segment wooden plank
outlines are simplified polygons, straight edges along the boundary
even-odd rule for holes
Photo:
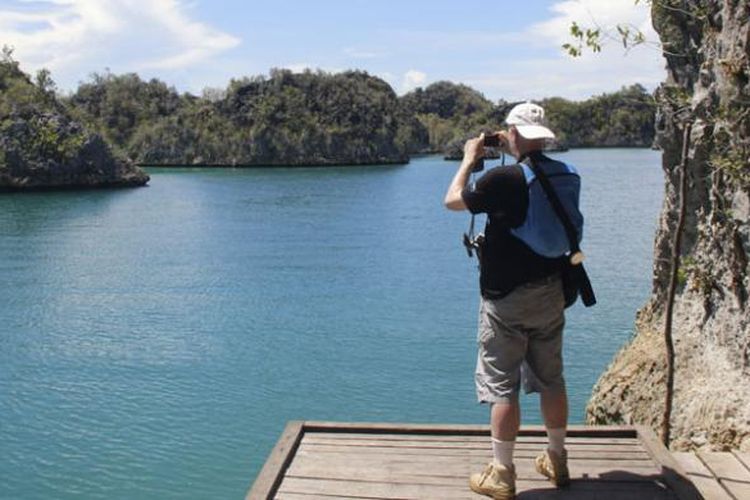
[[[348,498],[362,498],[379,499],[400,498],[463,499],[469,498],[473,495],[467,484],[446,486],[442,485],[395,484],[386,482],[362,481],[348,481],[302,478],[286,477],[279,488],[278,495],[289,493],[300,493],[344,496]]]
[[[375,463],[394,461],[402,462],[407,461],[428,463],[433,462],[455,462],[486,463],[491,460],[492,455],[489,451],[483,454],[469,453],[432,454],[418,453],[370,453],[330,452],[324,453],[300,446],[296,456],[312,460],[325,461],[331,461],[352,459]],[[605,464],[609,466],[624,468],[631,466],[640,468],[649,467],[659,469],[650,458],[646,457],[634,459],[625,459],[602,456],[583,459],[571,458],[569,463],[582,467]],[[536,457],[536,453],[514,455],[516,462],[525,462],[532,463]]]
[[[303,422],[297,421],[292,421],[287,424],[278,441],[253,484],[245,496],[246,500],[264,500],[269,498],[273,498],[276,489],[281,482],[284,471],[292,461],[303,434]]]
[[[737,450],[733,450],[732,452],[735,457],[749,470],[750,470],[750,452],[742,452]]]
[[[334,446],[342,449],[353,448],[367,448],[371,447],[397,449],[438,449],[461,450],[480,450],[485,451],[492,448],[489,440],[478,442],[465,442],[455,441],[447,442],[416,440],[412,441],[395,441],[374,439],[370,440],[342,440],[319,438],[309,438],[305,435],[302,444],[309,447],[324,446]],[[571,443],[566,443],[569,457],[574,454],[581,456],[587,452],[620,455],[641,455],[648,456],[645,450],[640,446],[626,445],[614,446],[610,445],[588,444],[583,445]],[[547,443],[530,443],[516,442],[515,450],[527,450],[539,452],[545,448]]]
[[[476,449],[464,448],[403,447],[386,446],[382,447],[376,446],[356,447],[319,444],[306,444],[302,443],[300,448],[309,453],[361,454],[370,455],[386,454],[405,455],[469,456],[488,457],[492,454],[489,447]],[[615,458],[623,460],[646,460],[653,461],[648,453],[641,451],[611,451],[599,449],[593,449],[577,450],[568,448],[568,458],[576,460],[585,460],[603,458]],[[543,449],[538,447],[528,448],[517,447],[513,456],[534,458],[540,454]]]
[[[422,447],[364,446],[359,447],[318,444],[308,444],[303,442],[298,449],[307,453],[324,455],[328,454],[373,456],[374,455],[399,456],[435,456],[458,457],[464,456],[488,458],[492,455],[490,447],[474,449],[466,448]],[[653,463],[651,458],[646,452],[627,452],[619,453],[614,451],[598,450],[581,450],[569,449],[569,458],[575,460],[594,460],[611,458],[626,462],[631,461],[646,461]],[[516,448],[514,455],[519,458],[535,458],[543,449],[535,447],[533,448]]]
[[[695,486],[706,499],[727,500],[733,500],[729,494],[720,484],[718,480],[699,458],[693,452],[673,452],[673,455],[683,468]]]
[[[698,457],[718,479],[720,483],[730,494],[739,499],[745,499],[750,498],[750,472],[738,458],[733,454],[729,452],[699,452]]]
[[[289,478],[281,485],[278,498],[299,499],[301,494],[324,498],[332,496],[350,498],[385,499],[389,498],[426,499],[476,499],[480,497],[471,492],[466,481],[452,485],[425,485],[393,484],[376,481],[342,481],[300,478]],[[655,499],[675,499],[672,493],[653,484],[631,483],[625,484],[584,481],[573,482],[569,488],[557,490],[546,481],[517,481],[516,486],[517,492],[525,499],[579,499],[590,500],[606,498],[608,500]]]
[[[452,447],[416,447],[412,446],[404,447],[371,445],[365,446],[342,446],[323,444],[312,444],[303,442],[299,447],[310,453],[342,453],[347,454],[376,453],[411,454],[442,455],[460,456],[465,454],[471,456],[489,456],[491,450],[489,446],[478,448]],[[631,460],[645,460],[652,461],[650,456],[644,451],[639,449],[625,450],[617,450],[597,449],[592,447],[587,449],[568,448],[568,456],[570,460],[610,459]],[[534,458],[544,449],[540,447],[524,447],[516,446],[513,456]]]
[[[358,467],[341,465],[337,470],[327,469],[321,472],[301,464],[293,469],[285,476],[284,481],[293,477],[300,478],[338,480],[359,480],[364,477],[394,484],[464,484],[472,474],[482,471],[485,464],[479,464],[475,467],[466,467],[462,470],[453,469],[451,470],[443,469],[433,475],[426,473],[393,473],[381,468],[370,469],[365,465]],[[663,478],[654,471],[645,470],[640,474],[634,471],[617,470],[603,468],[596,470],[587,469],[584,473],[577,473],[572,469],[570,478],[574,481],[631,484],[629,483],[658,484],[663,483]],[[518,479],[528,481],[545,481],[544,477],[529,467],[525,470],[519,470]],[[404,470],[410,465],[404,464]],[[415,470],[413,465],[409,470]]]
[[[553,487],[546,481],[517,481],[516,485],[517,495],[525,500],[532,499],[546,500],[555,499],[569,499],[592,498],[600,500],[673,500],[678,499],[674,493],[656,484],[640,483],[603,483],[595,481],[581,481],[572,483],[570,487],[559,490]],[[329,493],[319,493],[319,488],[315,488],[316,493],[286,492],[279,493],[275,498],[279,500],[309,500],[313,498],[331,499],[352,498],[383,498],[381,497],[344,495]],[[470,491],[468,485],[461,485],[467,493],[458,497],[474,500],[482,498]]]
[[[413,449],[385,448],[381,449],[372,447],[364,448],[349,448],[345,449],[323,445],[310,447],[303,444],[299,447],[298,452],[324,459],[329,456],[337,456],[341,457],[352,456],[375,457],[401,457],[408,459],[416,456],[433,457],[459,458],[464,457],[488,461],[492,457],[491,450],[467,450]],[[655,465],[652,459],[646,453],[617,453],[602,451],[590,451],[582,453],[569,453],[569,460],[584,463],[594,461],[609,460],[624,464],[635,462],[644,462]],[[514,457],[518,460],[534,460],[540,453],[540,449],[532,450],[515,450]]]
[[[410,434],[461,435],[489,435],[489,425],[447,424],[416,424],[394,423],[358,423],[305,421],[305,432],[374,433]],[[573,425],[568,427],[567,434],[572,437],[613,437],[634,438],[638,436],[636,430],[629,426],[593,426]],[[520,429],[519,436],[546,436],[545,427],[538,426],[525,426]]]
[[[638,436],[647,452],[651,455],[652,459],[660,466],[662,475],[670,488],[674,491],[681,500],[700,500],[702,496],[680,465],[656,436],[651,429],[645,426],[635,426]]]
[[[525,500],[576,499],[585,498],[601,500],[672,500],[677,498],[674,493],[654,485],[644,485],[637,483],[619,485],[614,483],[607,483],[605,487],[594,481],[576,483],[569,488],[561,490],[552,490],[551,486],[540,483],[525,484],[521,482],[517,483],[517,494]],[[279,500],[341,499],[345,498],[371,499],[379,497],[342,495],[318,493],[295,493],[283,492],[274,497]],[[472,500],[483,498],[469,491],[469,487],[465,485],[466,493],[457,497]]]
[[[470,448],[490,447],[490,438],[484,438],[477,440],[463,441],[456,439],[447,440],[439,439],[410,439],[405,435],[400,439],[385,439],[373,433],[368,439],[364,437],[343,439],[319,434],[310,436],[305,432],[304,442],[308,444],[314,443],[319,444],[332,444],[342,446],[354,446],[375,444],[379,446],[422,446],[427,447],[432,446]],[[598,447],[608,449],[629,448],[645,451],[639,440],[634,440],[624,443],[609,443],[604,439],[578,439],[565,440],[565,447],[571,449],[576,447],[593,445]],[[527,447],[544,448],[548,442],[546,438],[532,441],[525,439],[520,439],[516,441],[516,447]]]
[[[405,457],[384,455],[379,457],[347,455],[337,456],[327,456],[321,460],[320,455],[299,454],[287,470],[287,476],[314,477],[349,479],[375,474],[382,480],[390,479],[394,480],[412,481],[415,476],[423,476],[467,479],[471,473],[481,471],[489,461],[491,457],[475,458],[467,457],[417,456]],[[660,478],[660,472],[651,461],[625,463],[617,460],[603,461],[569,462],[570,473],[572,478],[600,479],[606,481],[634,481],[649,482]],[[517,475],[524,479],[537,479],[542,477],[536,472],[532,459],[515,460]]]
[[[479,442],[486,443],[489,439],[489,434],[484,435],[438,434],[403,434],[381,433],[348,433],[308,431],[306,427],[305,434],[305,439],[315,439],[320,438],[344,441],[352,440],[371,439],[395,441],[409,440],[413,441],[462,442]],[[641,441],[636,437],[608,437],[586,436],[566,436],[566,443],[580,444],[593,442],[611,444],[628,444],[641,446]],[[545,435],[533,436],[519,435],[516,441],[520,443],[547,443],[549,439]]]

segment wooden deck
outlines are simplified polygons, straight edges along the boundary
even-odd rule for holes
[[[468,476],[479,471],[491,460],[488,426],[458,425],[354,424],[315,422],[290,422],[246,497],[252,499],[308,500],[312,498],[408,499],[482,499],[468,488]],[[649,429],[638,427],[593,427],[571,426],[566,440],[572,484],[567,489],[556,489],[533,469],[533,459],[547,444],[543,427],[523,427],[516,444],[517,494],[519,499],[687,499],[702,498],[698,488],[691,481],[698,474],[708,474],[695,464],[686,470],[661,444]],[[725,464],[723,471],[728,485],[743,493],[750,483],[742,483],[740,472]],[[729,495],[725,485],[710,483]],[[705,498],[734,498],[709,496]]]
[[[730,452],[713,452],[703,453],[677,452],[673,453],[678,462],[686,472],[688,477],[700,491],[706,499],[717,500],[739,500],[750,499],[750,453],[744,452],[732,451]]]

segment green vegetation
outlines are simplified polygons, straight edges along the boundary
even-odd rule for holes
[[[94,75],[91,81],[81,85],[68,101],[81,120],[90,123],[106,138],[137,163],[149,165],[283,165],[390,163],[407,162],[409,154],[440,153],[459,159],[466,138],[500,127],[512,103],[501,101],[495,104],[470,87],[443,81],[413,91],[399,98],[385,81],[359,71],[330,74],[319,71],[296,73],[286,70],[272,70],[269,75],[232,80],[226,89],[206,89],[201,97],[179,93],[159,80],[143,81],[136,74],[114,75]],[[560,147],[620,146],[649,147],[653,141],[654,99],[638,84],[619,91],[579,102],[556,98],[540,101],[548,110],[550,124],[560,135]]]
[[[557,134],[558,142],[554,147],[651,147],[654,137],[655,104],[653,97],[640,85],[635,84],[613,93],[600,95],[581,102],[576,102],[556,97],[537,101],[545,108],[550,126]],[[418,89],[400,98],[406,112],[417,118],[427,131],[429,143],[422,146],[421,151],[442,152],[452,158],[461,158],[463,141],[484,131],[494,130],[501,126],[507,113],[514,104],[503,101],[494,104],[475,90],[468,87],[447,82],[438,82],[423,89]]]
[[[294,165],[317,164],[352,164],[408,162],[407,146],[420,131],[408,132],[408,125],[415,126],[401,111],[397,97],[387,83],[364,72],[351,71],[335,74],[316,72],[293,73],[288,70],[273,70],[267,78],[262,76],[232,80],[225,92],[208,92],[202,97],[182,95],[158,81],[143,82],[136,74],[95,76],[92,82],[83,84],[69,101],[81,117],[94,124],[100,132],[137,162],[143,164]]]
[[[559,141],[568,147],[650,147],[654,141],[654,131],[655,103],[653,97],[640,85],[636,84],[624,88],[617,92],[600,95],[578,103],[559,98],[547,98],[538,103],[545,108],[551,128],[557,132]]]
[[[467,137],[476,135],[486,129],[497,128],[504,118],[497,113],[498,107],[488,100],[480,93],[468,86],[442,81],[434,83],[423,89],[419,88],[401,97],[401,105],[405,113],[417,119],[427,134],[426,141],[410,152],[442,152],[447,153],[457,146],[459,151]]]
[[[94,138],[121,157],[143,165],[321,165],[407,162],[410,154],[444,153],[451,157],[461,157],[464,140],[481,132],[498,129],[512,104],[505,101],[494,103],[469,86],[442,81],[415,90],[399,98],[385,81],[357,70],[331,74],[320,71],[297,73],[286,70],[272,70],[269,75],[232,79],[225,89],[205,89],[202,96],[180,93],[159,79],[143,80],[136,74],[95,74],[66,99],[59,99],[48,70],[39,71],[34,81],[20,71],[8,52],[1,66],[0,124],[3,132],[23,121],[28,130],[22,134],[5,134],[2,161],[6,165],[21,152],[67,164]],[[558,133],[563,147],[610,146],[650,146],[653,138],[654,99],[640,85],[636,85],[578,103],[555,97],[540,102],[547,108],[550,124]],[[58,118],[50,119],[51,109]]]
[[[125,159],[114,155],[102,138],[88,131],[71,117],[67,109],[56,97],[54,83],[45,69],[38,72],[34,81],[20,70],[18,63],[12,58],[12,51],[5,46],[0,57],[0,158],[0,190],[17,190],[56,187],[84,187],[102,185],[142,185],[148,181],[148,176]]]

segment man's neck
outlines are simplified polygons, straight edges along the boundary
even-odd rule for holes
[[[537,148],[532,148],[534,149],[530,149],[523,152],[519,152],[519,154],[517,157],[518,161],[521,162],[525,159],[531,156],[537,156],[542,154],[542,150]]]

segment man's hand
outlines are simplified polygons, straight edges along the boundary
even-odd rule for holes
[[[468,162],[473,165],[480,159],[484,158],[484,132],[478,137],[467,140],[464,146],[464,162]]]
[[[461,193],[467,182],[471,172],[477,162],[484,157],[484,134],[481,134],[479,137],[467,140],[464,147],[464,158],[447,191],[444,201],[445,206],[451,210],[464,210],[467,208],[462,198]]]

